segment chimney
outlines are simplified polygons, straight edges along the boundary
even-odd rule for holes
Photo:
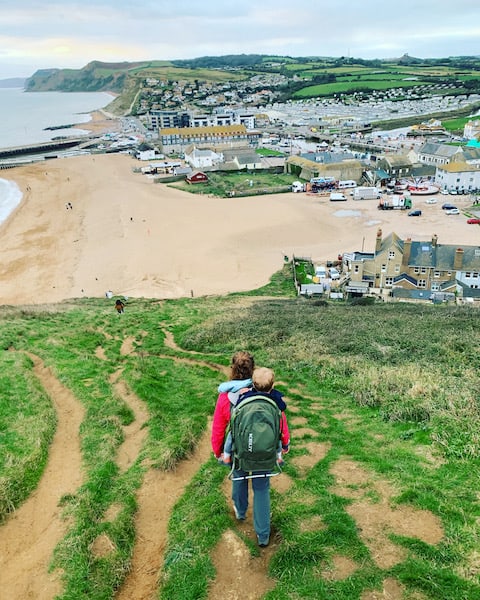
[[[382,229],[378,228],[376,238],[375,253],[377,253],[380,251],[382,242]]]
[[[411,238],[407,238],[404,243],[403,253],[402,264],[404,266],[408,266],[410,258],[412,241]]]
[[[463,261],[464,251],[462,248],[457,248],[455,252],[455,254],[453,268],[456,272],[457,271],[461,270]]]
[[[433,234],[431,243],[433,248],[437,247],[438,237],[436,234]]]

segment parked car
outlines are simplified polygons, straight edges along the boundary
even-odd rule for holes
[[[422,211],[420,210],[413,210],[409,212],[408,211],[408,216],[417,217],[422,215]]]
[[[447,209],[445,212],[445,214],[450,215],[458,215],[460,214],[460,210],[457,208],[453,208],[451,209]]]
[[[480,218],[471,218],[467,220],[468,225],[469,224],[480,224]]]
[[[435,198],[429,198],[424,202],[427,204],[435,204],[437,203],[437,199]]]
[[[331,267],[330,270],[330,277],[332,280],[336,280],[340,279],[340,273],[335,267]]]
[[[449,189],[449,194],[452,195],[457,195],[457,190],[453,189],[451,189],[450,191]]]
[[[449,210],[457,208],[457,207],[449,203],[446,203],[442,205],[442,210]]]

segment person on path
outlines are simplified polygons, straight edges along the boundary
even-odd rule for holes
[[[277,462],[280,466],[283,465],[283,455],[288,452],[290,440],[288,425],[285,413],[287,407],[282,394],[274,388],[275,375],[272,369],[263,367],[254,369],[252,377],[252,386],[245,392],[242,390],[235,405],[237,405],[249,397],[255,396],[259,393],[273,400],[282,412],[280,428],[281,434],[277,455]],[[223,464],[231,467],[232,439],[231,432],[228,432],[225,442],[223,452],[221,459]]]
[[[115,308],[117,311],[119,315],[123,313],[124,313],[124,308],[125,304],[119,299],[117,299],[115,303]]]
[[[259,546],[264,547],[268,545],[270,537],[270,483],[269,476],[251,479],[253,492],[253,520]],[[231,409],[238,399],[238,392],[223,391],[219,393],[217,400],[213,419],[211,441],[212,450],[217,460],[221,458],[224,448],[226,431],[230,422]],[[244,477],[248,474],[241,471],[233,470],[232,489],[232,495],[233,507],[236,518],[241,521],[245,519],[248,506],[248,484],[249,480]],[[239,351],[233,355],[231,365],[231,379],[240,382],[244,380],[251,380],[254,369],[254,358],[249,352]],[[249,388],[243,388],[239,391],[247,392]]]

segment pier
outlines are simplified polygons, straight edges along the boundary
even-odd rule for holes
[[[71,137],[71,138],[60,139],[52,141],[7,148],[0,149],[0,159],[13,158],[19,156],[38,154],[42,154],[54,151],[72,148],[81,144],[86,141],[86,137],[79,137],[75,138]]]

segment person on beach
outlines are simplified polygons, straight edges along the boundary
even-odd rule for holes
[[[270,537],[270,483],[269,476],[251,479],[253,492],[253,514],[254,526],[259,546],[264,547],[268,545]],[[224,447],[225,436],[230,420],[232,405],[239,399],[236,392],[221,391],[218,396],[213,418],[211,441],[212,450],[217,460],[221,457]],[[237,519],[242,521],[245,519],[248,506],[248,480],[242,471],[233,470],[232,491],[233,510]],[[231,363],[231,381],[235,381],[236,386],[242,385],[245,380],[251,380],[254,370],[254,357],[246,351],[238,351],[233,355]],[[248,391],[248,388],[239,387],[238,390]],[[232,382],[226,382],[225,386]]]
[[[275,375],[272,369],[262,367],[254,369],[252,377],[252,386],[241,390],[235,405],[240,404],[243,400],[261,393],[274,401],[282,413],[280,428],[281,432],[281,440],[279,440],[279,445],[277,455],[277,461],[279,465],[283,465],[283,455],[288,453],[290,440],[288,425],[285,413],[287,407],[282,395],[278,390],[274,389],[274,383]],[[225,440],[223,452],[220,458],[222,464],[230,466],[232,461],[231,457],[232,449],[232,436],[230,430]],[[232,382],[225,382],[224,387]]]

